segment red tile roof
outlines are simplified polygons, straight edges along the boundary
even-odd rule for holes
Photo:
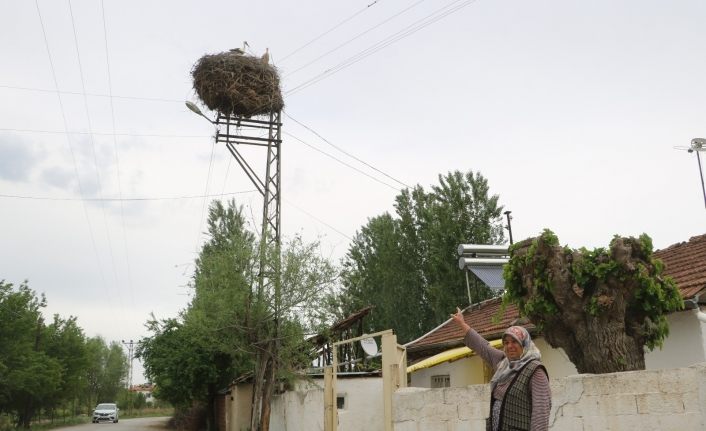
[[[506,328],[519,318],[519,312],[517,306],[513,304],[507,306],[503,313],[499,314],[502,298],[493,298],[466,308],[463,312],[465,321],[481,335],[487,339],[499,338]],[[428,355],[431,351],[448,349],[462,344],[463,333],[450,318],[441,325],[418,339],[406,344],[408,354],[413,357],[415,351],[424,351],[424,356]],[[531,330],[535,327],[531,324],[523,325]]]
[[[662,250],[655,251],[654,255],[663,261],[665,265],[664,274],[673,278],[680,290],[683,298],[689,299],[702,292],[706,289],[706,235],[701,235],[690,238],[688,242],[683,242],[672,245]]]
[[[697,294],[706,290],[706,235],[692,237],[689,241],[672,245],[665,249],[656,251],[654,255],[663,261],[665,266],[664,274],[673,278],[685,299],[693,298]],[[508,305],[501,317],[497,319],[500,308],[501,298],[494,298],[474,305],[464,310],[464,318],[467,323],[486,339],[498,338],[506,328],[519,318],[519,312],[516,305]],[[427,356],[443,350],[462,345],[462,332],[450,319],[418,339],[406,344],[410,358]],[[534,329],[534,325],[530,323],[523,325],[529,329]]]

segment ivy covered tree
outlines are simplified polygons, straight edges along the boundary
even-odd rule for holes
[[[515,243],[510,249],[511,258],[504,271],[506,283],[505,303],[516,303],[522,313],[538,326],[551,346],[563,348],[580,373],[603,373],[645,369],[644,346],[651,350],[661,345],[669,331],[665,314],[684,308],[682,299],[676,285],[670,278],[662,276],[663,265],[653,254],[651,238],[645,233],[638,238],[615,236],[608,247],[589,250],[583,248],[576,250],[560,246],[556,234],[546,229],[540,236]]]
[[[403,343],[416,338],[448,317],[448,313],[458,305],[468,303],[467,285],[464,274],[457,266],[457,247],[461,243],[499,244],[503,242],[502,209],[497,195],[490,195],[488,182],[480,173],[455,171],[439,177],[439,184],[426,191],[420,186],[403,190],[395,199],[395,216],[387,213],[371,218],[356,235],[343,262],[342,280],[344,287],[341,298],[346,314],[368,305],[376,306],[366,321],[368,332],[392,328]],[[491,291],[471,275],[473,303],[491,297]]]

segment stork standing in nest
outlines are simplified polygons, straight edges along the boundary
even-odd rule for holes
[[[269,64],[269,48],[266,48],[266,52],[262,55],[261,60],[264,64]]]
[[[247,46],[248,48],[249,46],[249,45],[246,40],[243,43],[243,47],[241,48],[235,48],[228,51],[234,54],[241,55],[245,54]]]

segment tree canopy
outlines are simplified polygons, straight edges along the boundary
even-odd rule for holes
[[[47,410],[79,404],[83,406],[86,413],[93,407],[95,401],[101,397],[107,400],[114,400],[119,390],[123,390],[127,368],[127,360],[119,344],[113,343],[109,349],[101,338],[86,338],[75,317],[63,318],[55,314],[50,324],[46,323],[42,311],[46,306],[46,299],[32,291],[26,282],[17,286],[0,280],[0,339],[2,343],[0,350],[0,412],[13,414],[18,427],[29,428],[33,418],[40,409]]]
[[[644,369],[644,347],[651,349],[661,345],[669,330],[665,314],[683,308],[682,298],[674,282],[668,277],[662,276],[663,264],[653,256],[653,248],[651,238],[645,233],[638,238],[614,236],[608,248],[584,249],[576,250],[560,246],[556,234],[546,229],[540,236],[516,243],[510,249],[511,258],[505,269],[506,291],[504,303],[517,303],[521,313],[538,326],[551,346],[563,348],[580,373],[602,373]]]
[[[344,287],[340,300],[344,305],[345,312],[351,312],[369,305],[376,306],[366,322],[369,332],[393,328],[401,341],[409,341],[421,335],[448,317],[448,313],[458,305],[469,303],[465,274],[457,268],[457,247],[461,243],[498,244],[503,242],[502,207],[498,204],[499,196],[490,194],[487,180],[480,173],[455,171],[439,177],[439,184],[426,191],[420,186],[403,190],[395,199],[395,216],[388,213],[373,217],[357,233],[343,262],[342,282]],[[473,303],[492,296],[492,292],[471,274]]]
[[[215,200],[209,208],[208,225],[208,238],[199,255],[191,285],[194,294],[187,308],[177,317],[160,320],[153,318],[146,324],[151,335],[139,341],[137,356],[142,358],[146,374],[157,386],[156,396],[167,400],[182,409],[199,404],[208,407],[208,429],[215,427],[214,397],[235,378],[253,373],[258,352],[268,348],[276,336],[278,342],[276,378],[286,378],[288,373],[309,363],[304,334],[318,328],[320,304],[332,289],[335,273],[333,266],[319,255],[317,244],[305,244],[298,236],[283,244],[281,249],[267,250],[270,259],[277,259],[281,269],[278,292],[271,283],[258,295],[259,240],[249,228],[241,208],[230,200],[227,205]]]

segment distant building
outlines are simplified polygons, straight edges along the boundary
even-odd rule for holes
[[[130,388],[130,392],[141,393],[145,396],[146,403],[151,404],[155,402],[155,399],[153,395],[154,388],[154,384],[144,383],[146,384],[134,385]]]

